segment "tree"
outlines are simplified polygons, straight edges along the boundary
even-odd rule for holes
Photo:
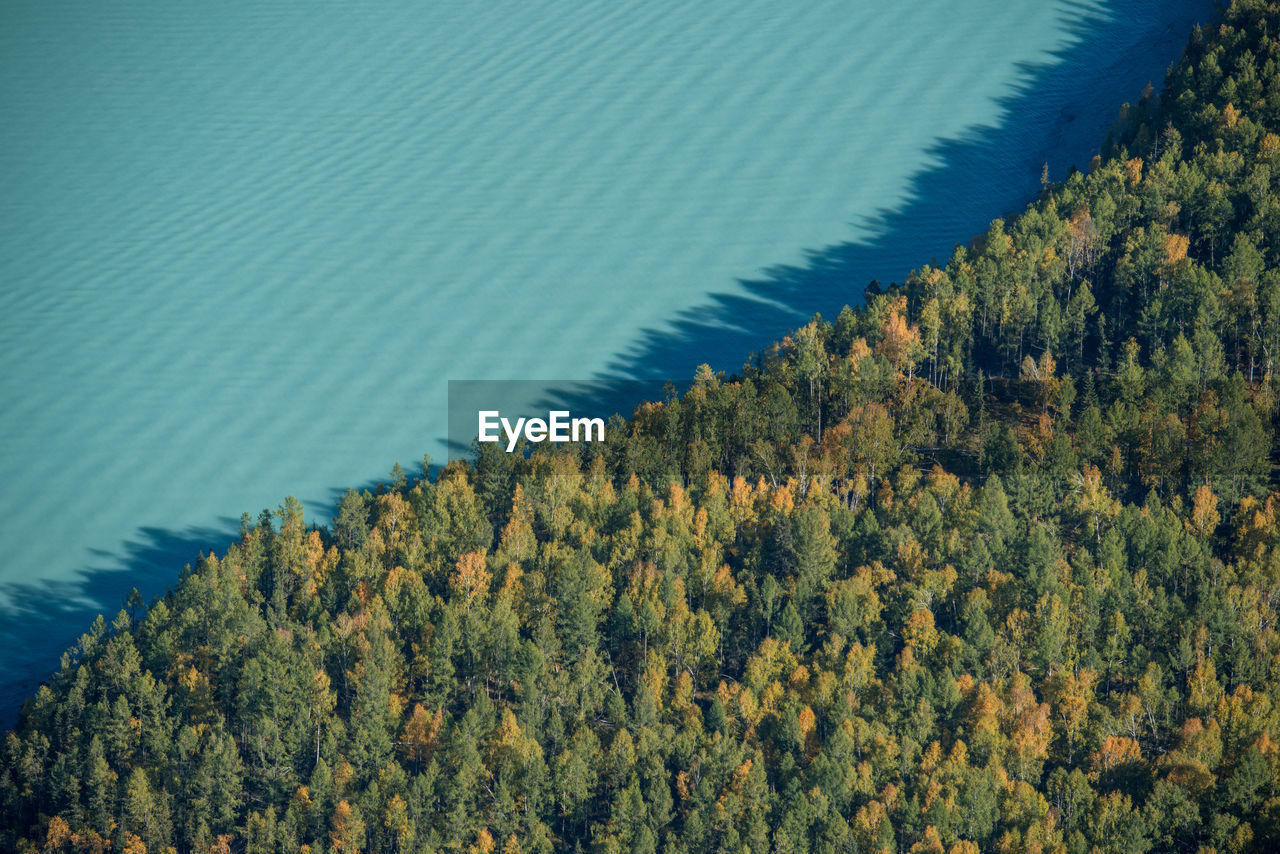
[[[908,373],[908,380],[913,376],[915,364],[924,355],[918,328],[913,325],[908,325],[905,315],[906,311],[906,297],[899,297],[891,302],[876,351],[880,355],[887,359],[898,373]]]
[[[331,847],[334,851],[355,852],[363,850],[366,829],[358,807],[351,804],[346,800],[340,800],[330,820],[329,838]]]
[[[796,345],[796,368],[800,375],[808,384],[809,409],[816,419],[816,438],[819,443],[822,437],[822,392],[821,383],[828,370],[828,358],[817,322],[812,322],[797,332]]]
[[[796,577],[795,590],[795,600],[800,603],[801,615],[813,615],[812,603],[826,588],[837,561],[836,542],[831,533],[829,516],[817,507],[809,507],[798,512],[793,518],[792,551],[794,555]]]

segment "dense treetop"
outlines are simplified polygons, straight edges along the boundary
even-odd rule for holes
[[[346,495],[333,525],[309,528],[295,499],[252,520],[224,556],[203,556],[162,599],[93,625],[0,745],[0,849],[26,851],[810,851],[1273,851],[1280,847],[1280,506],[1272,465],[1280,374],[1280,5],[1242,0],[1212,30],[1196,31],[1163,90],[1125,108],[1100,157],[954,254],[827,322],[817,317],[727,379],[702,368],[685,396],[642,406],[601,443],[511,456],[491,448],[412,482],[397,468],[385,488]]]

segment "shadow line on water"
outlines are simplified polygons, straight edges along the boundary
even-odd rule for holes
[[[958,139],[941,139],[923,159],[934,164],[916,173],[898,206],[854,216],[848,226],[866,237],[804,252],[802,264],[777,264],[738,282],[738,288],[711,294],[701,305],[680,312],[665,328],[644,328],[636,341],[611,363],[600,378],[610,380],[656,377],[691,377],[699,362],[734,374],[748,357],[820,312],[830,321],[845,304],[859,305],[870,281],[901,281],[909,271],[927,263],[946,263],[955,246],[986,230],[992,219],[1018,212],[1040,192],[1041,168],[1047,164],[1052,180],[1064,180],[1073,166],[1085,170],[1099,149],[1122,104],[1137,101],[1146,82],[1160,89],[1168,66],[1178,57],[1194,24],[1209,20],[1216,4],[1197,0],[1157,3],[1146,0],[1124,0],[1107,4],[1105,13],[1088,3],[1064,0],[1059,14],[1071,43],[1043,63],[1021,64],[1015,90],[999,100],[999,124],[975,127]]]
[[[0,649],[5,650],[0,663],[0,727],[11,727],[24,700],[58,668],[61,655],[89,630],[100,612],[110,622],[135,587],[142,594],[144,604],[173,585],[184,565],[194,564],[200,555],[215,550],[222,552],[235,539],[239,521],[223,517],[216,526],[193,527],[178,531],[154,527],[140,527],[118,552],[93,549],[93,565],[68,580],[42,580],[31,583],[12,582],[0,585],[0,600],[9,604],[0,614]]]

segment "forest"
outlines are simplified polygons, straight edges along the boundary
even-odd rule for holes
[[[1125,107],[1090,167],[1052,183],[1024,210],[889,288],[874,284],[833,320],[816,317],[727,376],[700,367],[690,390],[613,420],[602,443],[529,447],[516,455],[479,443],[471,458],[409,475],[397,465],[383,487],[346,494],[331,525],[310,525],[295,498],[242,522],[238,541],[222,555],[199,555],[165,595],[98,619],[34,696],[0,746],[0,849],[22,852],[766,852],[1263,852],[1280,850],[1280,488],[1275,472],[1280,386],[1280,4],[1235,0],[1212,27],[1196,30],[1162,86]]]

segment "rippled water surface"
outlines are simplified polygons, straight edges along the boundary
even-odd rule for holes
[[[370,482],[399,461],[443,454],[445,382],[451,378],[588,378],[602,373],[689,376],[698,361],[733,370],[747,352],[819,309],[831,314],[873,278],[897,278],[1033,196],[1045,161],[1060,178],[1071,163],[1087,164],[1119,104],[1162,74],[1210,3],[916,0],[910,3],[621,0],[335,3],[7,0],[0,10],[0,601],[0,700],[12,708],[98,610],[114,611],[130,586],[159,593],[201,546],[223,546],[236,517],[295,495],[323,514],[339,487]]]

